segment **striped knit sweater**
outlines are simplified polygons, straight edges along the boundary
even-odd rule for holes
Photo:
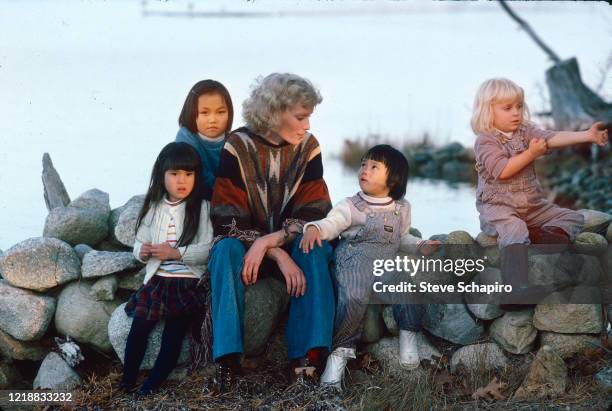
[[[294,223],[300,231],[304,223],[323,218],[332,207],[327,187],[323,178],[323,169],[320,146],[314,136],[308,135],[299,145],[293,145],[283,142],[277,146],[244,127],[235,131],[227,140],[221,155],[218,173],[213,192],[211,217],[216,238],[233,237],[240,239],[248,246],[258,237],[282,229],[284,224]]]

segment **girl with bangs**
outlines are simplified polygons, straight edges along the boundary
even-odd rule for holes
[[[126,344],[123,373],[120,388],[129,393],[134,387],[138,371],[143,360],[149,335],[159,320],[165,321],[160,350],[152,370],[139,391],[141,395],[151,394],[162,384],[177,363],[182,343],[193,316],[197,316],[207,307],[206,294],[198,291],[196,286],[206,270],[206,265],[212,241],[212,228],[209,217],[209,203],[200,197],[202,182],[201,161],[196,151],[186,143],[170,143],[162,149],[154,165],[148,190],[136,224],[136,236],[133,253],[138,260],[146,264],[146,273],[143,286],[133,294],[125,307],[125,311],[133,320]]]
[[[512,285],[513,292],[501,307],[507,309],[519,309],[536,302],[543,290],[528,284],[528,272],[527,247],[530,243],[568,245],[582,229],[584,222],[583,216],[577,212],[559,207],[547,200],[535,173],[534,160],[547,153],[549,149],[583,143],[594,143],[603,146],[608,142],[608,132],[601,122],[594,123],[587,131],[571,132],[543,130],[536,127],[529,121],[529,112],[525,102],[523,89],[508,79],[489,79],[481,85],[476,95],[471,125],[477,137],[474,145],[478,175],[477,198],[476,205],[480,215],[481,230],[487,235],[496,236],[501,253],[501,269],[504,283]]]

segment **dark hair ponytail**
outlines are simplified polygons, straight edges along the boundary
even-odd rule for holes
[[[136,233],[148,211],[162,201],[167,194],[165,186],[165,172],[169,170],[182,170],[194,172],[194,187],[190,194],[184,199],[185,205],[185,215],[181,237],[177,240],[177,246],[185,246],[190,244],[193,240],[199,229],[200,217],[202,201],[203,183],[201,175],[202,164],[198,154],[189,144],[172,142],[168,144],[162,149],[155,162],[152,171],[148,190],[137,220],[136,227]]]

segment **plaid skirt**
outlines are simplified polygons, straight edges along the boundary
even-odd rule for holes
[[[128,301],[125,307],[126,314],[131,317],[157,321],[172,317],[199,313],[205,308],[206,300],[206,295],[197,287],[198,279],[192,278],[171,278],[154,275],[151,279],[133,294]]]

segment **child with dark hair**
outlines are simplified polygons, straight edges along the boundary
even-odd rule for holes
[[[336,274],[338,297],[335,319],[333,343],[334,350],[328,358],[325,370],[321,377],[321,383],[340,387],[347,360],[355,357],[355,346],[362,332],[363,321],[370,298],[374,277],[372,273],[374,259],[394,259],[400,251],[418,251],[427,255],[439,248],[440,241],[423,241],[409,233],[411,219],[409,202],[404,198],[409,174],[408,162],[403,154],[389,145],[376,145],[363,156],[358,178],[361,191],[354,196],[344,199],[333,208],[324,219],[307,223],[304,228],[304,236],[300,245],[308,253],[316,243],[320,245],[322,240],[332,240],[340,235],[341,239],[335,253]],[[413,370],[420,364],[417,345],[424,309],[422,305],[393,305],[393,313],[400,330],[400,365]]]
[[[233,104],[229,93],[226,87],[218,81],[208,79],[197,82],[190,90],[186,98],[178,120],[180,128],[174,141],[188,143],[196,150],[202,162],[203,194],[205,199],[210,200],[219,165],[220,155],[226,139],[231,130],[233,119]]]
[[[136,236],[133,253],[138,260],[146,264],[146,273],[143,286],[133,294],[125,307],[125,311],[133,320],[126,344],[123,373],[120,389],[131,392],[135,384],[137,375],[144,356],[149,335],[158,321],[165,320],[160,350],[153,368],[139,391],[140,394],[150,394],[165,380],[176,364],[183,340],[193,316],[199,315],[206,305],[206,296],[195,288],[205,271],[213,233],[209,217],[209,203],[199,196],[202,179],[200,158],[194,149],[186,143],[170,143],[162,149],[154,165],[148,190],[136,224]]]

